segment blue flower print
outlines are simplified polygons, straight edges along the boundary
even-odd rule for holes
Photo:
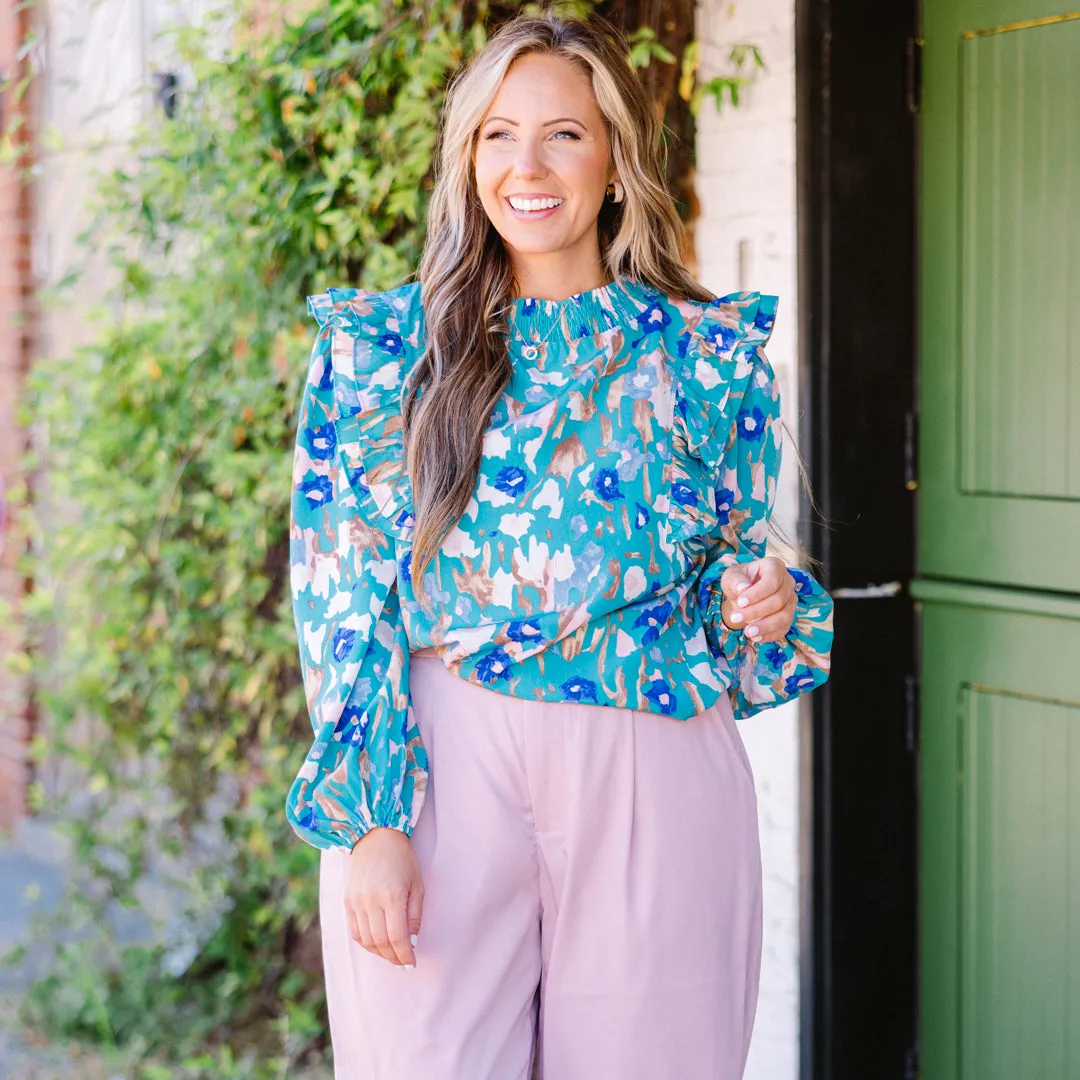
[[[589,582],[598,569],[605,556],[605,549],[591,539],[581,550],[575,552],[574,561],[574,570],[568,582],[556,582],[556,597],[559,603],[569,603],[567,585],[581,592],[585,591]]]
[[[595,477],[593,485],[596,492],[605,502],[623,498],[623,495],[619,488],[619,478],[617,472],[612,469],[600,469]]]
[[[336,452],[337,446],[336,431],[332,422],[322,425],[305,428],[304,435],[311,457],[320,460],[332,460]]]
[[[340,736],[340,742],[362,749],[364,747],[367,728],[366,715],[364,710],[355,706],[349,705],[343,711],[335,727],[335,735]]]
[[[644,400],[649,398],[658,383],[658,374],[656,366],[650,363],[643,363],[634,371],[623,376],[622,385],[624,393],[633,400]]]
[[[481,657],[476,663],[475,670],[478,677],[482,682],[491,684],[501,680],[508,680],[512,663],[511,657],[501,647],[495,649]]]
[[[759,657],[763,662],[779,673],[787,659],[787,652],[781,644],[775,643],[770,643],[762,647],[759,653]]]
[[[695,491],[687,484],[678,480],[672,485],[671,492],[671,497],[679,504],[685,506],[696,506],[699,500]]]
[[[797,695],[814,688],[815,676],[808,668],[800,666],[796,669],[795,673],[787,677],[784,684],[784,694],[789,695]]]
[[[347,466],[346,469],[347,476],[350,486],[366,492],[370,490],[366,483],[366,475],[365,470],[361,464],[360,466],[354,467]]]
[[[438,585],[438,581],[434,572],[429,572],[424,575],[423,586],[426,597],[431,605],[445,605],[449,603],[450,599],[450,593],[444,589],[440,589]]]
[[[806,595],[812,593],[814,586],[814,581],[810,575],[800,569],[788,567],[788,571],[794,580],[795,591],[797,595]]]
[[[714,594],[718,597],[721,593],[720,578],[717,577],[711,580],[700,581],[698,587],[699,601],[703,608],[707,608],[711,604]]]
[[[669,325],[672,318],[660,303],[653,303],[638,315],[636,317],[637,328],[645,333],[659,332]]]
[[[735,328],[726,326],[717,321],[713,321],[706,330],[703,336],[715,346],[717,352],[726,353],[734,347],[739,338],[739,331]]]
[[[526,472],[517,466],[505,466],[498,473],[493,483],[494,488],[505,494],[513,496],[519,495],[524,489],[527,479]]]
[[[577,514],[571,518],[570,525],[572,537],[576,540],[580,539],[588,533],[588,525],[583,515]]]
[[[714,490],[715,507],[719,525],[722,526],[728,524],[730,519],[730,513],[735,501],[735,494],[729,489],[717,486]]]
[[[667,623],[674,606],[669,601],[665,601],[649,608],[645,608],[633,623],[634,628],[645,626],[647,628],[641,639],[643,645],[647,645],[657,641],[660,632]]]
[[[298,822],[301,827],[312,832],[317,832],[319,827],[317,817],[311,804],[309,804],[307,810],[298,818]]]
[[[670,715],[674,713],[677,707],[677,699],[673,689],[662,679],[658,678],[650,682],[644,691],[645,697],[655,705],[658,711],[665,715]]]
[[[332,483],[328,477],[310,475],[299,484],[299,490],[306,497],[310,506],[321,506],[329,503],[333,497]]]
[[[573,578],[577,579],[579,572],[583,575],[586,581],[591,577],[594,571],[598,569],[606,554],[605,549],[595,541],[590,541],[584,548],[576,554],[575,563],[576,571]]]
[[[648,509],[640,503],[636,503],[635,508],[634,527],[638,529],[644,528],[650,522],[650,514]]]
[[[597,686],[593,681],[580,677],[572,677],[561,684],[560,689],[566,701],[580,702],[584,701],[597,703]]]
[[[411,575],[412,549],[410,548],[402,558],[399,563],[399,569],[400,579],[405,583],[411,583],[412,580]]]
[[[334,387],[334,383],[333,366],[328,356],[325,362],[320,380],[318,384],[318,389],[322,391],[332,391]]]
[[[751,442],[759,442],[765,433],[766,419],[761,409],[755,405],[752,409],[740,413],[738,417],[738,428],[740,437]]]
[[[525,644],[544,641],[538,618],[529,619],[511,622],[507,629],[507,637],[513,641]]]
[[[332,652],[335,659],[340,662],[346,660],[351,653],[355,637],[355,630],[339,627],[335,632],[333,639]]]
[[[638,477],[644,465],[653,463],[655,459],[653,454],[642,449],[640,441],[635,435],[631,434],[624,440],[612,439],[610,446],[611,450],[620,454],[620,459],[617,470],[619,480],[624,483],[630,483]]]
[[[403,350],[403,344],[400,334],[389,332],[376,337],[376,341],[377,345],[387,352],[393,355],[400,355]]]

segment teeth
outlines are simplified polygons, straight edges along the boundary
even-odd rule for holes
[[[543,198],[525,199],[513,197],[509,199],[512,208],[521,211],[533,211],[555,207],[562,204],[564,200],[560,198]]]

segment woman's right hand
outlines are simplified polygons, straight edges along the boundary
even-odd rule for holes
[[[350,936],[364,948],[397,966],[415,967],[415,957],[411,936],[419,934],[423,903],[423,885],[418,862],[410,839],[403,831],[379,826],[371,830],[358,841],[349,854],[345,895],[346,914]]]

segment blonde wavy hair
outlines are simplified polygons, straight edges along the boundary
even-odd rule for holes
[[[573,22],[547,13],[540,17],[518,16],[504,25],[451,82],[444,107],[425,245],[419,269],[427,342],[402,401],[408,468],[412,486],[415,518],[412,573],[419,581],[446,534],[463,515],[477,482],[484,430],[512,374],[507,343],[507,313],[516,288],[508,253],[480,203],[473,166],[480,125],[513,61],[534,52],[555,55],[579,66],[590,78],[594,96],[605,121],[611,158],[626,193],[619,204],[605,201],[597,221],[601,260],[610,280],[629,276],[673,297],[709,301],[715,297],[693,280],[682,259],[683,227],[665,183],[666,148],[655,107],[629,63],[627,43],[615,27],[598,17]]]

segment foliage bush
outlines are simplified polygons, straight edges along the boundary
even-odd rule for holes
[[[294,414],[313,335],[301,298],[337,283],[383,288],[402,282],[419,260],[437,115],[447,77],[510,10],[442,0],[324,0],[303,17],[257,37],[232,8],[178,42],[193,79],[174,118],[142,134],[128,163],[102,177],[95,221],[83,242],[108,258],[116,282],[97,317],[92,346],[37,364],[26,398],[40,456],[28,464],[49,478],[36,521],[31,649],[47,725],[33,748],[38,759],[71,761],[87,782],[57,803],[35,788],[37,804],[66,823],[82,873],[64,908],[65,922],[97,929],[63,942],[55,971],[36,986],[29,1001],[33,1017],[53,1030],[146,1051],[139,1076],[280,1077],[324,1056],[327,1045],[317,935],[317,852],[292,836],[282,801],[310,739],[288,595],[287,524]],[[146,881],[157,880],[192,907],[186,934],[154,945],[112,946],[116,904],[147,910]],[[653,33],[635,34],[636,62],[676,62]],[[52,302],[70,303],[62,288]]]

